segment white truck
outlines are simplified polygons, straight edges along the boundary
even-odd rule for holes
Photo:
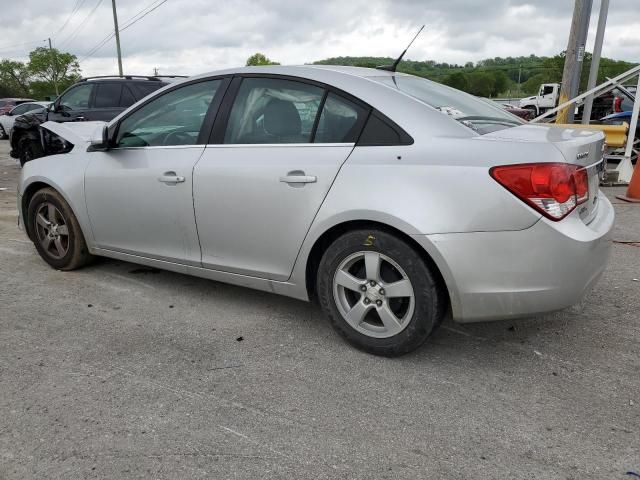
[[[520,108],[531,110],[534,118],[542,114],[546,111],[557,106],[560,92],[560,83],[550,83],[541,85],[537,96],[522,98],[519,103]]]
[[[545,113],[547,110],[557,107],[559,100],[561,83],[548,83],[540,85],[538,96],[522,98],[519,102],[519,107],[525,109],[531,110],[534,118]],[[613,108],[613,96],[610,92],[594,98],[592,112],[592,119],[598,120],[611,112]],[[580,118],[583,107],[583,102],[578,102],[575,106],[575,113],[576,119]]]

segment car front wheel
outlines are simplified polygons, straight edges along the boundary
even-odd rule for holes
[[[414,248],[403,240],[385,231],[379,230],[357,230],[345,234],[334,241],[326,251],[320,263],[317,276],[317,292],[320,303],[333,326],[348,342],[369,353],[386,356],[398,356],[409,352],[422,345],[440,323],[444,315],[447,300],[431,269]]]
[[[81,267],[90,261],[92,257],[89,253],[83,234],[76,218],[68,204],[58,192],[50,188],[44,188],[35,193],[29,202],[28,211],[29,232],[36,248],[41,257],[52,267],[61,270],[71,270]]]

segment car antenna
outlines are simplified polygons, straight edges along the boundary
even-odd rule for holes
[[[403,58],[407,51],[418,36],[425,27],[423,24],[422,26],[402,53],[393,63],[392,65],[387,65],[377,66],[376,69],[394,72],[396,72],[397,67],[400,62]]]

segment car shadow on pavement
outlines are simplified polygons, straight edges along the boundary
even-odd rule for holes
[[[200,278],[109,259],[99,259],[96,263],[80,271],[85,275],[126,285],[138,294],[151,296],[173,308],[188,309],[191,316],[206,315],[215,310],[219,325],[232,327],[236,316],[250,319],[243,322],[238,334],[250,338],[253,334],[252,330],[259,331],[263,342],[274,341],[283,336],[299,335],[298,341],[307,344],[312,343],[338,355],[345,349],[353,350],[331,328],[318,305],[274,294]],[[564,334],[582,321],[579,308],[575,307],[564,311],[537,317],[514,320],[464,324],[454,323],[448,315],[441,326],[420,349],[393,361],[405,363],[429,363],[441,356],[451,361],[458,361],[467,357],[478,365],[486,362],[493,363],[496,355],[503,355],[508,352],[511,361],[520,358],[527,362],[533,358],[546,356],[544,346],[553,338]],[[269,331],[268,335],[263,334],[265,329]],[[357,352],[367,357],[365,353]]]

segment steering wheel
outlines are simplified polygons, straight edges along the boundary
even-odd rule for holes
[[[175,131],[167,134],[164,138],[162,144],[165,145],[187,145],[191,144],[192,140],[192,136],[188,133],[183,131]]]

